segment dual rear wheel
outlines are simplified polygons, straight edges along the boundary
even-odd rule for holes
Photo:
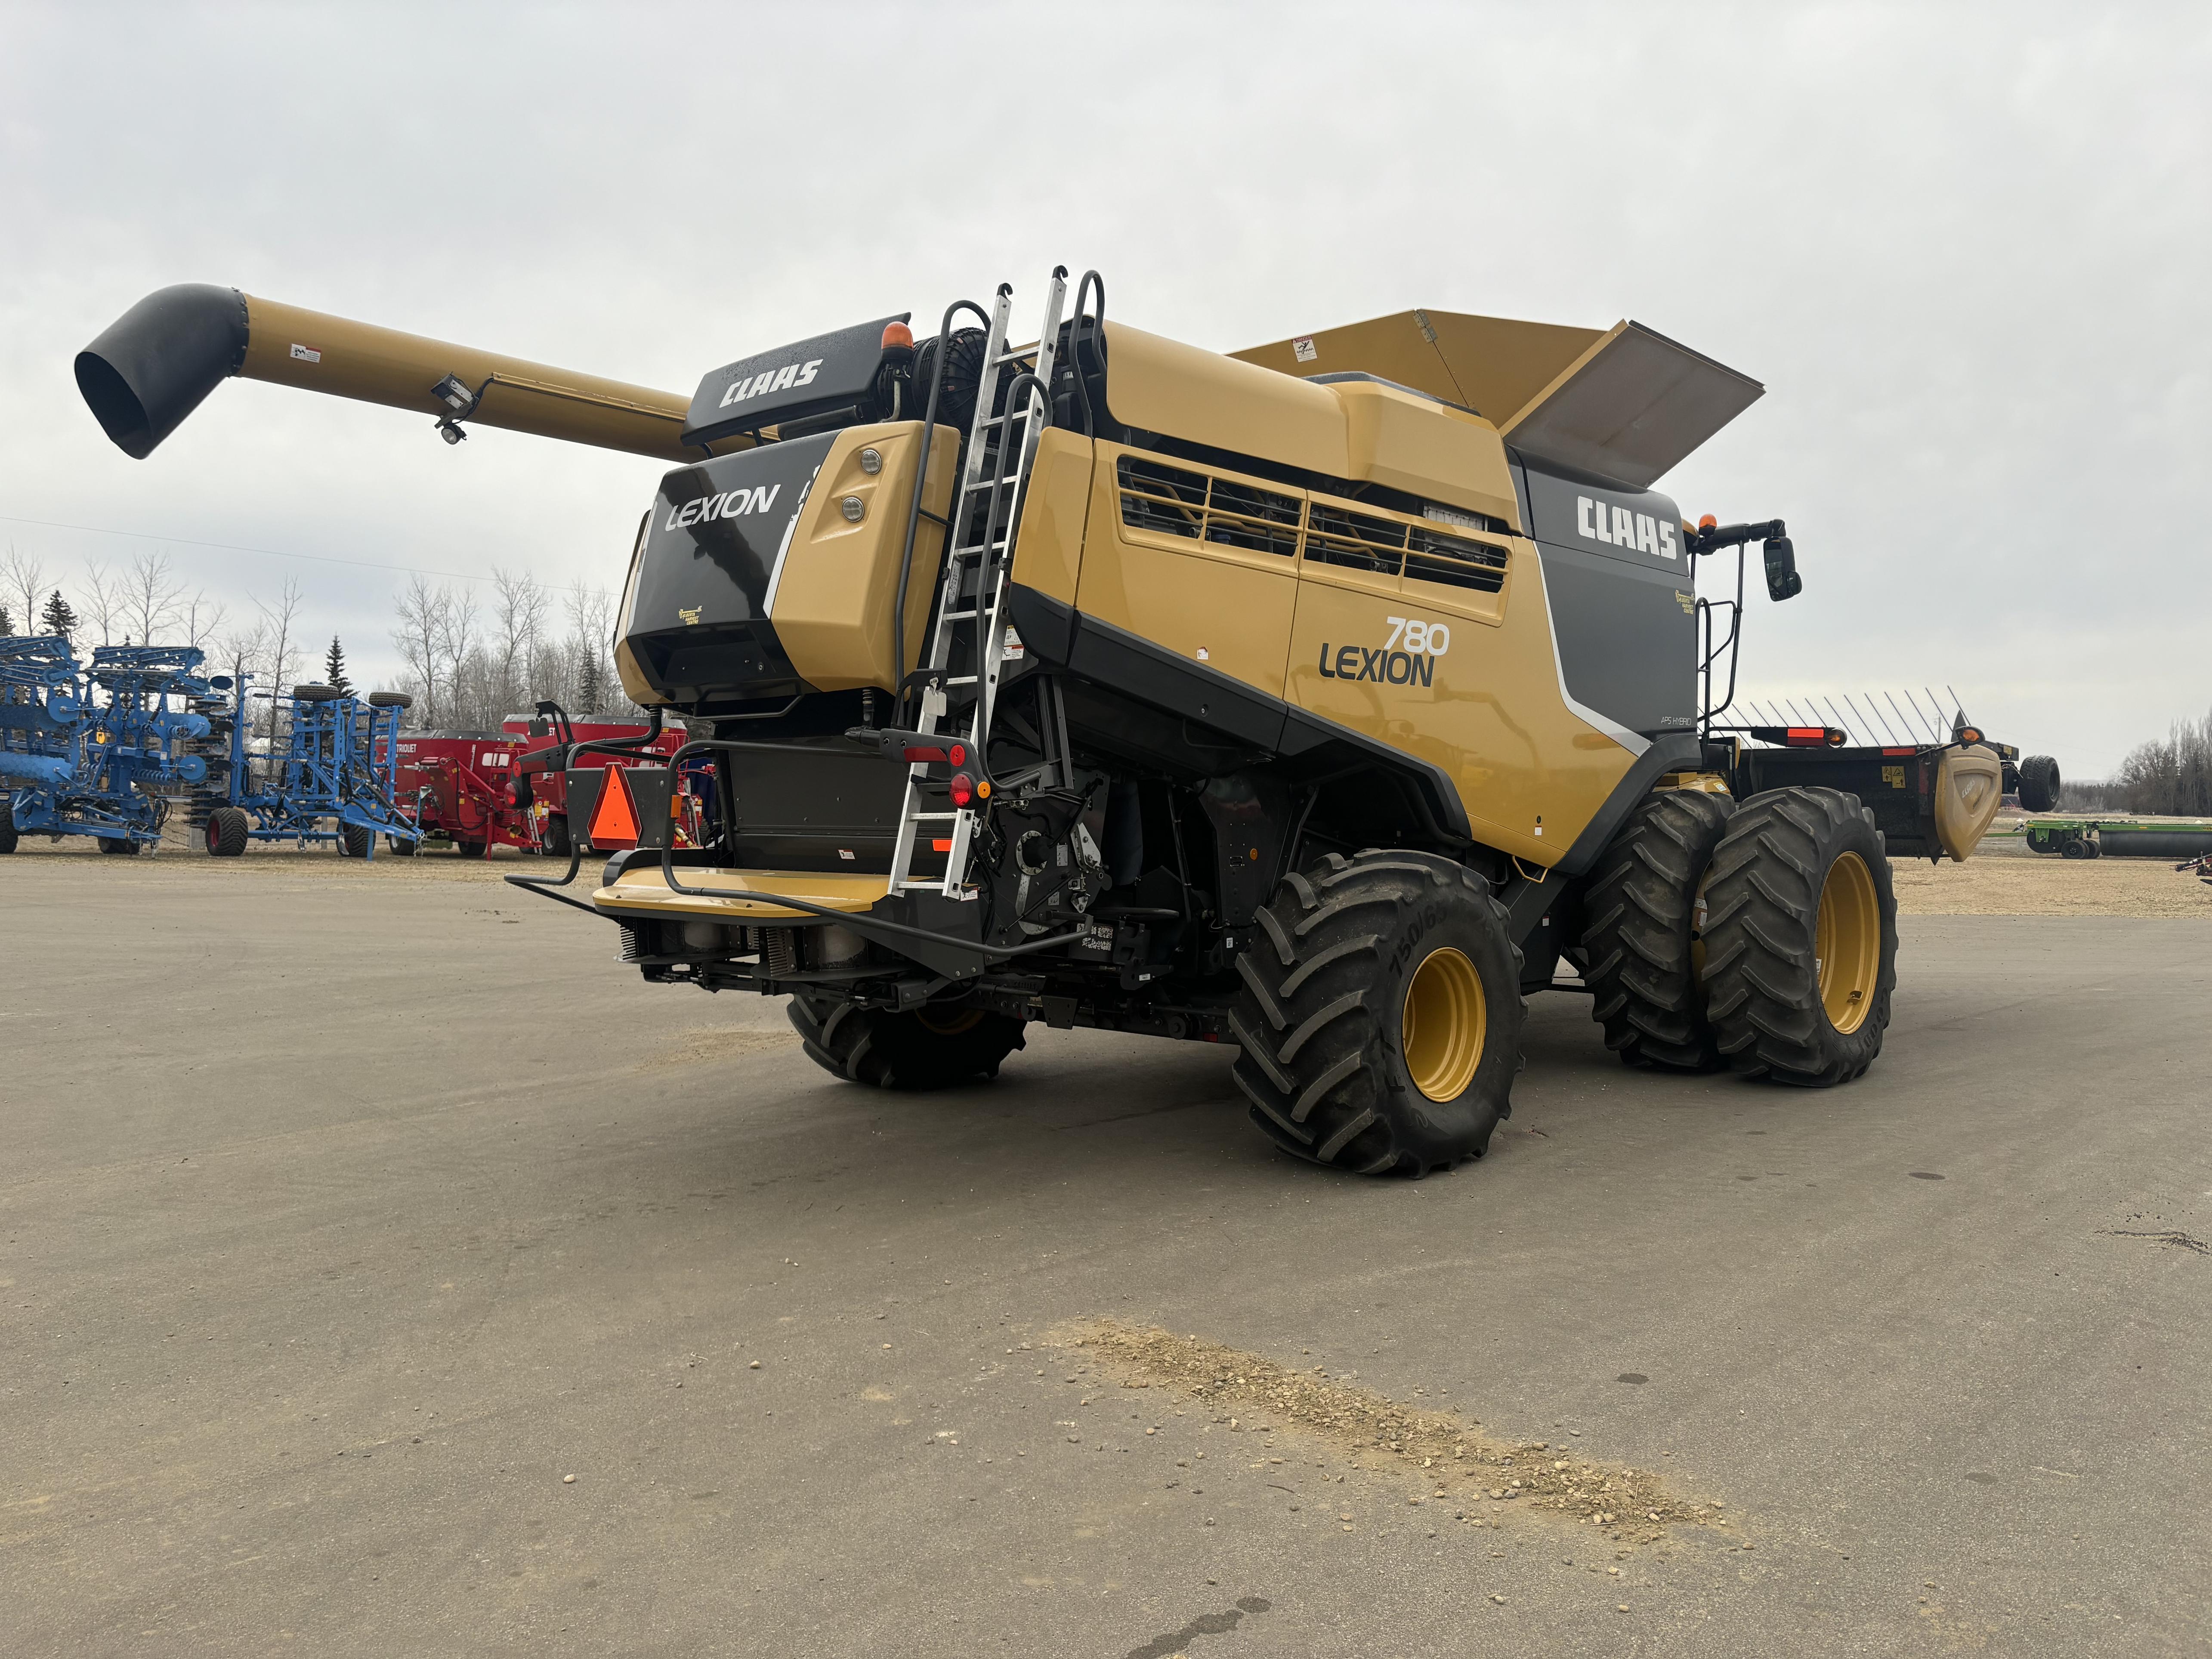
[[[1607,1042],[1627,1062],[1691,1073],[1725,1068],[1802,1086],[1826,1086],[1860,1076],[1880,1052],[1894,984],[1897,912],[1886,854],[1871,813],[1853,796],[1826,788],[1768,791],[1734,807],[1725,797],[1672,791],[1642,803],[1603,857],[1586,891],[1583,938],[1595,1018],[1605,1027]]]

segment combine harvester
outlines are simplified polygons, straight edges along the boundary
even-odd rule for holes
[[[0,854],[13,853],[22,834],[93,836],[103,853],[130,856],[158,842],[173,794],[204,781],[207,764],[191,747],[210,732],[210,720],[192,706],[229,687],[227,678],[202,678],[203,652],[185,647],[105,646],[94,649],[88,670],[79,665],[69,640],[58,636],[0,637]]]
[[[209,804],[202,835],[206,852],[218,857],[240,857],[250,841],[335,843],[343,855],[373,860],[378,833],[398,854],[411,854],[419,835],[411,813],[399,805],[394,792],[393,758],[400,718],[412,700],[400,693],[373,692],[366,702],[322,684],[298,684],[289,696],[270,693],[251,693],[252,702],[269,703],[272,724],[282,728],[283,749],[257,757],[250,748],[249,732],[258,722],[243,682],[235,688],[222,790]]]
[[[842,1079],[911,1088],[992,1075],[1034,1021],[1230,1043],[1255,1126],[1287,1152],[1346,1171],[1418,1174],[1484,1152],[1521,1068],[1524,1000],[1574,966],[1609,1045],[1630,1063],[1829,1086],[1861,1076],[1881,1048],[1894,981],[1895,908],[1882,828],[1820,742],[1764,749],[1728,715],[1748,544],[1759,542],[1771,599],[1802,586],[1784,521],[1691,525],[1656,482],[1763,393],[1758,383],[1633,322],[1591,330],[1417,310],[1223,356],[1104,319],[1103,283],[1053,273],[1034,343],[1017,344],[1008,287],[917,343],[904,316],[880,317],[712,368],[690,398],[577,375],[206,288],[167,289],[141,302],[77,357],[78,385],[113,441],[142,458],[230,374],[419,410],[452,442],[488,423],[648,455],[667,469],[629,550],[616,659],[632,701],[712,726],[662,767],[605,768],[641,742],[579,743],[568,752],[568,811],[618,851],[587,902],[649,981],[788,994],[808,1054]],[[1967,734],[1915,753],[1914,820],[1934,854],[1969,854],[2001,801],[2002,759]],[[714,767],[710,845],[676,847],[670,802],[687,765]]]

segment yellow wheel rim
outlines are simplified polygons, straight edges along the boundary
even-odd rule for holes
[[[917,1012],[917,1019],[923,1028],[937,1035],[947,1036],[962,1034],[974,1028],[982,1019],[984,1011],[972,1008],[950,1011],[934,1011],[926,1008]]]
[[[1446,947],[1433,951],[1423,960],[1408,985],[1401,1017],[1401,1048],[1413,1082],[1428,1099],[1442,1103],[1457,1099],[1469,1087],[1484,1052],[1486,1030],[1486,1004],[1481,981],[1472,962],[1456,949]]]
[[[1857,1030],[1872,1008],[1879,971],[1881,940],[1881,909],[1871,874],[1864,860],[1856,853],[1844,853],[1832,864],[1823,885],[1817,914],[1815,946],[1819,992],[1827,1018],[1837,1032],[1847,1035]]]

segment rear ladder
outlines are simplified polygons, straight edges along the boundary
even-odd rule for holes
[[[993,308],[978,390],[930,634],[915,678],[921,684],[917,732],[936,735],[955,689],[974,687],[964,741],[980,775],[1006,647],[1006,602],[1012,550],[1027,482],[1049,412],[1048,395],[1066,295],[1066,270],[1061,266],[1052,274],[1032,370],[1024,367],[1028,353],[1006,343],[1012,289],[1001,283]],[[961,897],[980,805],[934,811],[926,790],[927,763],[910,764],[891,861],[890,891],[934,890],[948,899]],[[950,823],[949,851],[943,878],[912,875],[915,852],[924,826]],[[974,624],[969,673],[950,673],[963,623]],[[1006,391],[1004,412],[994,412]]]

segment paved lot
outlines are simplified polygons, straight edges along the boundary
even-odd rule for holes
[[[0,1653],[1041,1653],[1048,1655],[2199,1653],[2212,1637],[2212,1176],[2205,1136],[2212,926],[2112,917],[1909,917],[1897,1023],[1875,1073],[1832,1095],[1628,1074],[1603,1052],[1577,1000],[1540,998],[1516,1115],[1485,1162],[1416,1185],[1344,1181],[1282,1160],[1242,1121],[1219,1050],[1040,1030],[994,1086],[919,1100],[867,1094],[823,1079],[752,1005],[645,987],[613,963],[611,929],[481,878],[337,879],[283,864],[19,857],[0,865],[9,984],[0,1038]],[[1703,1528],[1627,1553],[1513,1506],[1480,1529],[1407,1500],[1421,1489],[1290,1431],[1264,1442],[1168,1392],[1118,1389],[1048,1336],[1098,1315],[1190,1333],[1647,1469],[1726,1505],[1749,1550]]]

